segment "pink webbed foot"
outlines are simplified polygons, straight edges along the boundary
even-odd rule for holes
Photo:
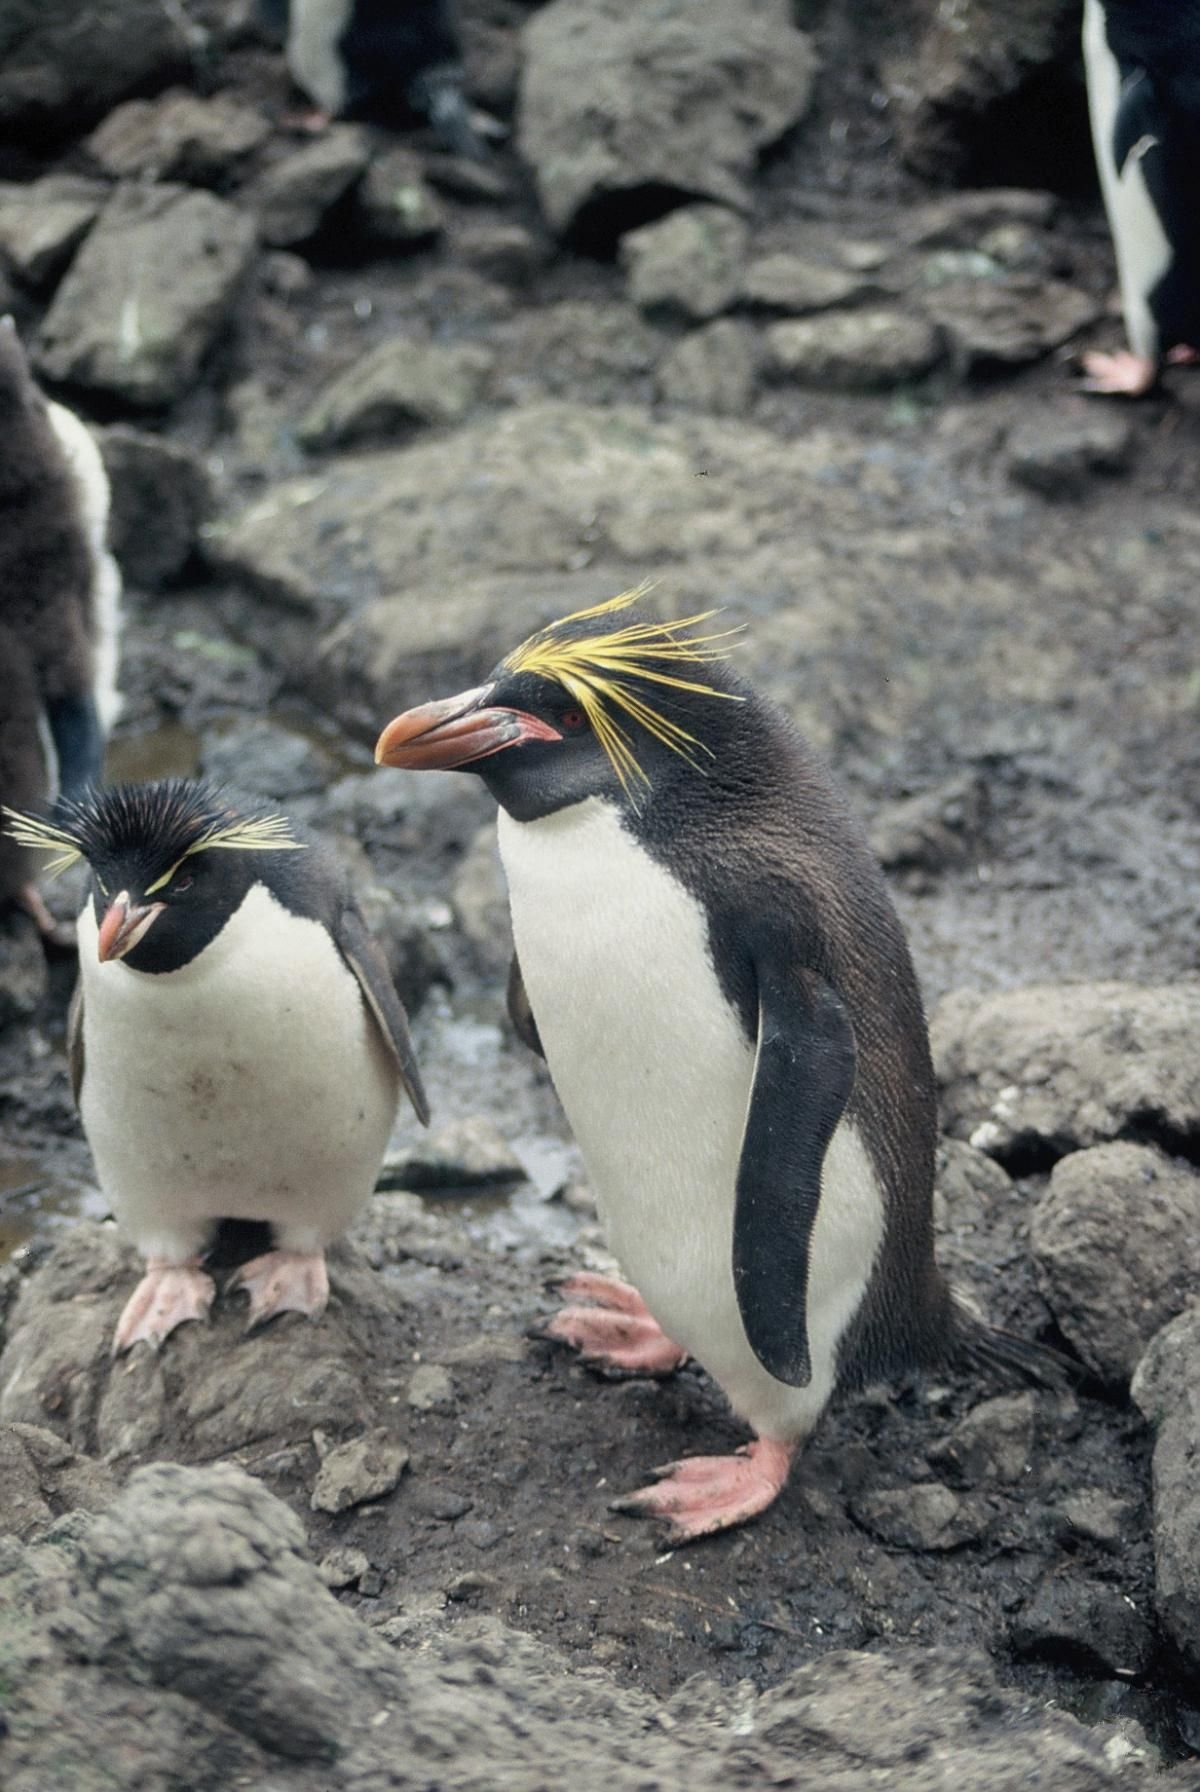
[[[1178,344],[1168,351],[1165,358],[1168,364],[1180,366],[1190,366],[1200,363],[1200,350],[1193,346],[1185,344]]]
[[[114,1334],[111,1354],[119,1355],[142,1340],[157,1349],[176,1327],[188,1321],[207,1319],[215,1294],[214,1281],[199,1268],[199,1259],[177,1264],[154,1258],[148,1261],[146,1272],[124,1308]]]
[[[745,1522],[765,1510],[778,1495],[786,1482],[795,1445],[758,1437],[733,1455],[689,1457],[654,1471],[659,1480],[611,1503],[612,1511],[668,1521],[667,1542],[681,1545]]]
[[[1081,357],[1085,376],[1081,383],[1081,390],[1097,394],[1135,397],[1145,395],[1155,386],[1158,374],[1158,363],[1151,358],[1124,350],[1114,353],[1090,352]]]
[[[323,1252],[305,1253],[275,1249],[244,1264],[236,1272],[231,1285],[247,1289],[250,1302],[247,1330],[251,1330],[284,1311],[297,1311],[315,1320],[324,1312],[329,1296],[329,1284]]]
[[[589,1366],[616,1375],[667,1376],[679,1368],[687,1356],[661,1329],[635,1288],[618,1279],[581,1270],[560,1285],[569,1302],[587,1302],[592,1304],[568,1304],[537,1330],[537,1336],[567,1344],[579,1351],[583,1361]]]

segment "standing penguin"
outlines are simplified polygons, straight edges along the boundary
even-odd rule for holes
[[[902,932],[863,834],[788,720],[726,666],[727,635],[704,631],[705,615],[670,624],[638,618],[631,593],[548,626],[503,660],[481,688],[401,714],[381,734],[375,757],[385,766],[475,769],[495,795],[519,967],[509,991],[519,1031],[543,1051],[586,1163],[612,1247],[632,1283],[578,1274],[565,1287],[574,1300],[546,1329],[594,1361],[632,1372],[664,1373],[694,1355],[756,1434],[737,1455],[684,1459],[619,1507],[670,1520],[675,1543],[727,1527],[761,1512],[782,1489],[796,1446],[810,1434],[834,1391],[945,1359],[962,1340],[981,1348],[984,1329],[958,1312],[933,1260],[931,1211],[936,1123],[934,1082],[920,997]]]
[[[175,779],[107,789],[59,806],[54,824],[9,812],[9,828],[25,846],[55,851],[54,872],[83,857],[92,875],[78,926],[80,977],[68,1027],[72,1081],[102,1189],[148,1266],[116,1326],[114,1354],[143,1339],[157,1345],[181,1322],[206,1317],[216,1291],[200,1260],[222,1218],[268,1221],[278,1247],[242,1267],[237,1278],[249,1290],[252,1326],[287,1308],[318,1317],[329,1297],[324,1248],[346,1230],[370,1197],[404,1087],[423,1124],[429,1113],[402,1006],[339,864],[320,845],[294,837],[285,818],[239,809],[202,783]]]
[[[290,0],[285,52],[291,77],[329,116],[363,120],[391,127],[410,125],[417,119],[425,119],[450,150],[475,158],[483,153],[465,98],[462,50],[450,0]]]
[[[1195,0],[1085,0],[1083,43],[1092,134],[1104,201],[1116,253],[1121,299],[1130,348],[1115,354],[1091,353],[1083,358],[1086,391],[1139,396],[1155,385],[1163,360],[1194,361],[1200,341],[1200,213],[1195,202],[1195,179],[1200,160],[1200,4]]]
[[[34,804],[59,791],[72,797],[100,776],[105,736],[120,708],[116,686],[120,577],[106,543],[110,488],[91,432],[69,411],[43,398],[10,318],[0,319],[0,695],[0,801],[16,806]],[[0,834],[0,906],[16,902],[30,911],[45,935],[55,936],[55,924],[33,882],[34,863],[20,844]]]

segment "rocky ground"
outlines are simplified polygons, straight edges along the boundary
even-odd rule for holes
[[[334,1260],[330,1313],[246,1338],[235,1298],[156,1356],[112,1366],[106,1344],[135,1267],[104,1217],[70,1105],[60,1043],[72,972],[12,917],[0,942],[0,1238],[0,1554],[0,1763],[5,1787],[540,1788],[571,1774],[585,1785],[1013,1787],[1194,1784],[1200,1740],[1200,1511],[1196,1491],[1200,1158],[1196,602],[1200,539],[1191,515],[1200,379],[1173,372],[1167,393],[1121,410],[1073,390],[1080,345],[1117,343],[1110,248],[1092,184],[1071,4],[893,6],[463,0],[470,93],[512,131],[481,165],[356,126],[297,136],[280,56],[236,0],[96,9],[0,0],[0,304],[14,312],[47,385],[101,427],[129,612],[113,776],[199,770],[257,789],[329,834],[351,859],[411,1010],[436,1112],[430,1141],[403,1122],[373,1209]],[[747,627],[743,661],[836,762],[890,872],[930,1003],[946,1130],[937,1195],[943,1260],[992,1318],[1077,1356],[1079,1385],[1057,1395],[959,1376],[871,1393],[831,1414],[778,1504],[754,1527],[678,1553],[606,1505],[656,1463],[739,1435],[702,1375],[608,1385],[524,1334],[569,1265],[605,1262],[586,1188],[543,1072],[508,1033],[500,997],[508,945],[489,805],[470,780],[373,772],[367,743],[399,707],[473,681],[532,624],[651,577],[664,610],[719,604]]]

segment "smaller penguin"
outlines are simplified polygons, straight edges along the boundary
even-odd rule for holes
[[[405,712],[382,732],[375,755],[384,766],[474,770],[496,797],[517,956],[508,992],[520,1036],[543,1053],[587,1166],[611,1245],[630,1281],[582,1273],[565,1285],[569,1303],[544,1329],[591,1361],[627,1373],[668,1375],[690,1354],[710,1373],[755,1435],[736,1455],[684,1458],[617,1508],[670,1521],[670,1541],[682,1543],[754,1517],[781,1492],[794,1454],[836,1392],[965,1354],[1025,1367],[1037,1348],[999,1339],[956,1305],[934,1259],[932,1209],[936,1100],[924,1014],[904,936],[862,831],[789,721],[728,667],[729,637],[701,615],[672,623],[639,616],[636,591],[551,624],[505,657],[479,688]]]
[[[222,1218],[269,1221],[276,1248],[239,1269],[237,1281],[249,1291],[252,1327],[287,1309],[318,1317],[329,1298],[324,1249],[350,1226],[371,1195],[404,1088],[423,1125],[429,1112],[403,1008],[340,865],[322,846],[295,834],[284,817],[233,804],[202,782],[174,779],[102,790],[59,805],[54,822],[7,811],[9,831],[25,846],[54,852],[51,874],[82,858],[92,873],[77,927],[81,970],[67,1030],[72,1082],[100,1183],[119,1225],[146,1259],[146,1273],[123,1310],[113,1340],[114,1355],[144,1340],[156,1347],[182,1322],[207,1317],[216,1289],[201,1260]]]
[[[1130,348],[1114,354],[1092,352],[1083,357],[1085,391],[1139,397],[1156,385],[1163,362],[1192,362],[1200,342],[1200,213],[1195,202],[1195,175],[1200,162],[1200,4],[1195,0],[1085,0],[1083,43],[1091,126],[1102,192],[1115,250],[1123,311]]]
[[[461,44],[450,0],[290,0],[285,53],[293,81],[314,99],[325,115],[401,128],[426,119],[442,142],[453,152],[478,159],[484,152],[465,98]]]
[[[0,801],[21,809],[57,795],[74,796],[100,777],[105,737],[120,708],[116,685],[121,577],[106,544],[110,491],[96,443],[83,423],[63,406],[47,401],[36,385],[11,318],[0,319],[0,676]],[[60,933],[33,881],[35,863],[17,842],[0,834],[0,906],[16,903],[30,911],[44,935],[56,940]]]

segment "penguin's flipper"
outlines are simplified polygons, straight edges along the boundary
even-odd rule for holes
[[[806,1386],[812,1375],[806,1320],[808,1270],[812,1233],[820,1201],[822,1169],[826,1152],[850,1095],[855,1079],[856,1047],[847,1009],[834,989],[816,973],[758,961],[759,1045],[737,1176],[733,1248],[733,1274],[740,1313],[751,1349],[770,1374],[791,1386]]]
[[[334,939],[343,958],[356,977],[363,995],[397,1064],[401,1080],[419,1120],[424,1126],[429,1123],[430,1112],[404,1009],[397,994],[385,959],[356,906],[347,905],[340,910],[334,928]]]
[[[1152,81],[1146,70],[1139,68],[1127,74],[1122,81],[1117,110],[1113,124],[1112,149],[1117,175],[1123,174],[1130,155],[1140,155],[1158,143],[1162,127],[1161,111]]]
[[[91,691],[74,696],[58,698],[47,703],[46,716],[58,763],[59,794],[76,798],[87,786],[99,782],[103,768],[104,740],[96,705]]]
[[[82,978],[76,983],[69,1007],[67,1019],[66,1040],[68,1064],[73,1098],[78,1108],[84,1074],[83,991]]]
[[[506,993],[507,1010],[517,1035],[526,1046],[544,1059],[545,1053],[521,972],[518,956],[514,953],[510,965]]]

